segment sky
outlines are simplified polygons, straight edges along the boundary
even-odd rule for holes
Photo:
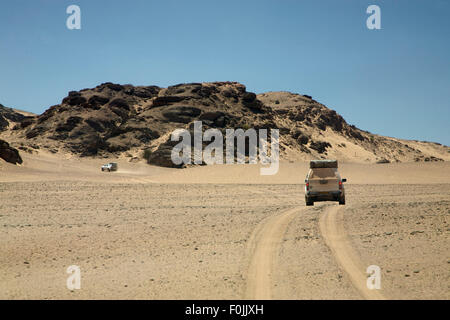
[[[0,104],[40,114],[52,105],[59,104],[69,91],[95,87],[104,82],[139,85],[157,85],[163,87],[180,83],[216,81],[237,81],[246,85],[248,91],[259,93],[270,91],[287,91],[309,95],[342,115],[347,122],[370,132],[399,138],[432,141],[450,145],[450,0],[291,0],[236,0],[218,1],[214,0],[164,1],[142,0],[88,0],[84,1],[46,0],[0,1]],[[66,25],[68,5],[79,5],[81,12],[81,29],[69,30]],[[381,29],[369,30],[366,25],[368,5],[378,5],[381,12]]]

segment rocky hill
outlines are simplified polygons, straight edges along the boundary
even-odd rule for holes
[[[313,158],[335,158],[349,161],[370,162],[415,161],[435,161],[450,160],[449,148],[436,143],[403,140],[371,134],[347,123],[339,114],[316,101],[311,96],[282,92],[270,92],[257,95],[247,91],[244,85],[234,82],[180,84],[164,88],[153,86],[138,86],[104,83],[94,88],[70,92],[59,105],[52,106],[41,115],[26,115],[2,106],[0,110],[0,137],[6,138],[13,146],[30,153],[46,150],[56,153],[68,152],[77,156],[142,158],[144,154],[150,163],[165,166],[174,166],[170,160],[170,151],[173,145],[170,139],[171,131],[180,128],[192,128],[192,121],[202,120],[204,129],[217,128],[223,131],[227,128],[269,128],[278,128],[280,133],[280,157],[286,160],[305,160]]]

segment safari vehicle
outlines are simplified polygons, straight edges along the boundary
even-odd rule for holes
[[[108,172],[112,171],[116,171],[118,170],[118,166],[117,163],[112,162],[107,164],[102,165],[101,170],[104,171],[108,171]]]
[[[338,165],[337,160],[310,160],[310,169],[305,180],[305,197],[306,205],[310,206],[314,205],[314,202],[323,201],[338,201],[340,205],[345,205],[345,189],[343,184],[347,179],[341,179],[340,175],[337,170]]]

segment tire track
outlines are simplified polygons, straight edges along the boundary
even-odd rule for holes
[[[366,269],[360,260],[358,255],[352,247],[350,241],[345,232],[342,213],[343,209],[336,206],[326,207],[324,214],[321,215],[319,223],[321,233],[327,245],[331,250],[341,268],[348,274],[351,281],[354,286],[365,299],[374,300],[383,300],[386,298],[377,290],[371,290],[366,287],[367,275],[364,273]]]
[[[292,208],[275,215],[271,216],[265,219],[256,227],[249,240],[249,245],[248,249],[251,256],[250,264],[247,273],[247,282],[246,286],[245,299],[267,300],[272,298],[271,292],[272,288],[272,277],[278,252],[282,241],[283,236],[289,224],[293,219],[302,209],[298,208]]]

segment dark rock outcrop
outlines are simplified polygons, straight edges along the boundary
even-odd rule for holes
[[[102,106],[109,102],[109,98],[108,98],[104,96],[97,95],[93,95],[93,96],[89,98],[88,103],[93,106],[97,107],[98,106]]]
[[[186,98],[179,96],[160,96],[162,97],[157,97],[153,102],[153,107],[158,107],[167,105],[178,102],[182,101]]]
[[[0,132],[5,130],[10,126],[9,122],[13,123],[12,124],[11,127],[15,127],[15,126],[19,125],[18,128],[20,127],[20,122],[24,120],[26,117],[22,114],[18,112],[17,112],[11,108],[8,108],[0,104]]]
[[[168,108],[161,114],[170,121],[183,123],[187,123],[191,122],[194,118],[200,115],[201,111],[200,109],[195,107],[189,106],[176,106]]]
[[[62,103],[69,104],[67,105],[73,106],[85,103],[86,101],[87,103],[87,99],[81,95],[81,93],[75,91],[71,91],[70,93],[69,91],[68,97],[64,98],[62,101]]]
[[[327,142],[321,141],[311,141],[310,146],[311,149],[315,150],[320,154],[324,153],[328,147],[331,147],[331,144]]]
[[[1,115],[0,116],[0,131],[2,131],[9,127],[9,122]]]
[[[148,154],[147,163],[150,164],[165,167],[179,168],[183,167],[183,164],[178,165],[174,164],[171,158],[172,148],[179,142],[175,142],[168,140],[159,146],[156,150]]]
[[[0,139],[0,158],[6,161],[7,162],[14,164],[21,164],[23,161],[20,155],[18,150],[10,146],[8,142],[5,141]]]

